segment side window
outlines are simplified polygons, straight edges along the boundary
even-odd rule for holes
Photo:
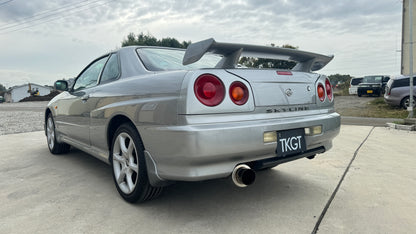
[[[409,78],[405,78],[403,79],[399,79],[395,81],[394,80],[393,87],[404,87],[409,86]]]
[[[108,56],[106,56],[96,61],[89,66],[78,78],[75,82],[73,89],[75,91],[95,86],[97,85],[97,81],[101,71],[105,64],[108,58]]]
[[[118,59],[118,58],[117,54],[112,54],[103,70],[101,78],[100,83],[105,83],[109,82],[118,78],[120,74]]]

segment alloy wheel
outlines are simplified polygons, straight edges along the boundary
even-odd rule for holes
[[[410,108],[410,98],[409,97],[405,99],[403,105],[406,110],[409,106]],[[415,100],[413,100],[413,107],[415,107]]]
[[[49,117],[47,121],[47,127],[46,131],[47,135],[47,141],[49,149],[53,149],[55,144],[55,132],[54,125],[53,121],[51,117]]]
[[[128,194],[132,193],[136,187],[138,182],[139,168],[139,164],[137,150],[133,140],[131,136],[124,132],[119,134],[114,142],[113,149],[113,171],[116,182],[123,193]]]

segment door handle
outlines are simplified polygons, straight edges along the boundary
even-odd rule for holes
[[[89,98],[91,96],[87,95],[85,95],[81,97],[81,100],[84,102],[86,102]]]

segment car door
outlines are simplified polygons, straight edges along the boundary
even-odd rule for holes
[[[88,100],[90,109],[90,140],[91,146],[100,149],[105,149],[107,141],[106,126],[108,119],[104,112],[100,110],[103,105],[114,102],[119,98],[114,96],[118,94],[114,93],[113,84],[108,84],[119,79],[121,75],[120,65],[117,53],[113,53],[108,60],[101,74],[99,81],[99,85],[95,89]]]
[[[86,67],[77,78],[73,86],[65,97],[59,101],[57,111],[57,123],[63,135],[79,144],[86,146],[90,146],[90,112],[92,103],[89,100],[91,95],[95,92],[99,77],[109,56],[108,55],[99,58]]]

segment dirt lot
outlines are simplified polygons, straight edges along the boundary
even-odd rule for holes
[[[46,106],[48,102],[42,101],[44,102],[33,102],[11,103],[0,103],[0,135],[28,132],[37,131],[43,130],[43,125],[44,111]]]
[[[348,96],[336,96],[334,100],[335,100],[335,108],[336,112],[337,112],[343,116],[358,116],[359,113],[363,111],[367,108],[368,103],[377,98],[375,97],[368,97]]]

